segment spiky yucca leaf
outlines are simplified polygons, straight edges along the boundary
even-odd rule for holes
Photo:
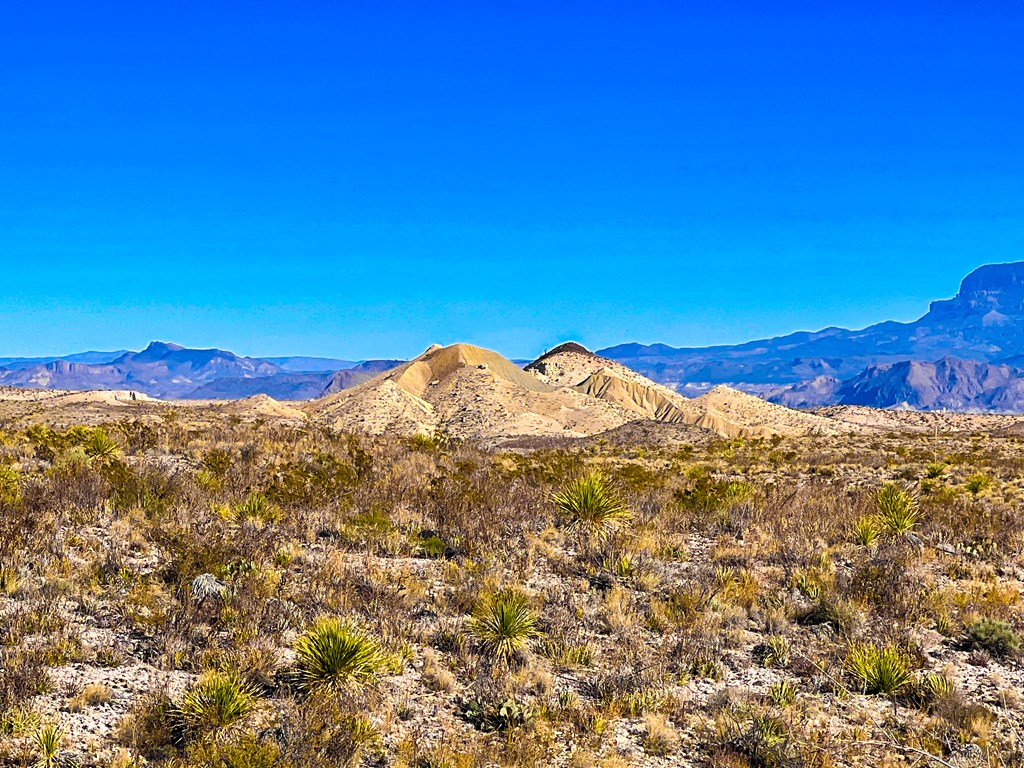
[[[94,461],[103,462],[117,458],[121,453],[120,447],[101,427],[93,430],[87,441],[84,443],[84,449],[87,456]]]
[[[335,618],[326,618],[315,623],[296,643],[298,678],[301,686],[305,691],[322,690],[340,690],[346,688],[357,688],[373,680],[389,666],[389,659],[376,640],[365,634],[348,622]]]
[[[630,513],[607,480],[597,473],[589,473],[571,480],[558,492],[552,498],[558,510],[567,518],[566,528],[571,531],[578,531],[599,539],[608,535],[623,521],[630,517]]]
[[[483,653],[504,661],[509,661],[526,646],[529,640],[539,635],[536,619],[525,596],[511,590],[504,590],[496,594],[480,606],[468,624],[468,632],[474,637]]]
[[[248,717],[257,708],[259,701],[259,694],[255,688],[232,675],[216,671],[212,671],[203,675],[190,690],[186,692],[178,712],[184,724],[189,730],[201,732],[213,731],[228,727]]]
[[[910,661],[905,652],[894,646],[879,647],[873,644],[859,644],[852,647],[847,657],[847,668],[860,683],[865,693],[872,694],[893,695],[909,684],[912,680]]]
[[[892,483],[886,483],[875,493],[875,501],[878,508],[878,521],[890,535],[897,537],[905,536],[915,528],[921,519],[921,514],[916,493]]]

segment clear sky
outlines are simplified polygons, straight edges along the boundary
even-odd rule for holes
[[[963,275],[982,263],[1024,259],[1024,4],[1018,2],[552,2],[160,2],[52,2],[5,0],[0,21],[0,357],[142,346],[152,338],[251,354],[315,354],[347,358],[414,356],[431,342],[470,341],[524,358],[569,337],[595,348],[632,340],[688,345],[735,342],[797,330],[919,317],[930,299],[952,295]]]

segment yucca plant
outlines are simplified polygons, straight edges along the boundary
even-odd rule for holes
[[[922,518],[916,494],[891,482],[882,486],[875,494],[875,502],[878,509],[878,521],[892,537],[903,537],[912,532]]]
[[[781,679],[769,687],[768,695],[774,705],[784,709],[795,702],[797,695],[797,689],[789,680]]]
[[[38,756],[35,764],[36,768],[53,768],[59,764],[60,758],[61,745],[66,732],[66,728],[50,723],[39,728],[33,735],[33,740]]]
[[[990,476],[980,473],[973,475],[967,479],[964,487],[973,495],[977,495],[991,487],[992,483],[992,479]]]
[[[186,729],[192,732],[209,732],[229,727],[247,718],[259,705],[259,693],[253,686],[240,680],[236,676],[218,671],[212,671],[204,674],[184,696],[177,713]]]
[[[507,662],[520,652],[532,638],[539,636],[536,619],[525,596],[512,590],[505,590],[497,593],[480,605],[467,626],[469,633],[476,641],[481,651],[485,654]]]
[[[231,506],[228,510],[227,517],[235,522],[262,525],[274,522],[278,517],[278,510],[263,493],[252,493],[244,500]]]
[[[791,656],[791,650],[789,641],[784,637],[780,635],[772,635],[767,639],[765,654],[763,660],[764,667],[785,668],[790,664]]]
[[[854,527],[854,541],[859,545],[867,549],[871,547],[875,544],[881,533],[880,527],[877,519],[870,516],[864,516],[859,519]]]
[[[925,472],[927,478],[932,480],[940,478],[944,473],[947,466],[943,463],[936,462],[928,465]]]
[[[376,640],[364,633],[352,624],[337,618],[326,618],[315,623],[297,642],[295,648],[297,655],[297,675],[300,687],[307,692],[320,690],[335,691],[358,688],[374,680],[390,666],[390,659]]]
[[[858,644],[851,648],[846,661],[847,669],[861,685],[861,689],[867,694],[894,695],[900,691],[912,681],[910,660],[902,650],[894,646],[879,647],[873,644]]]
[[[86,454],[91,460],[101,463],[115,459],[121,454],[121,450],[117,443],[101,427],[93,430],[83,446]]]
[[[607,480],[599,474],[592,472],[570,480],[560,491],[554,494],[553,500],[558,510],[566,519],[566,530],[576,531],[597,539],[603,539],[618,527],[620,523],[630,517],[630,513]]]

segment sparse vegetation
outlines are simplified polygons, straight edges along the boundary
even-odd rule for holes
[[[86,427],[4,428],[0,445],[0,763],[57,765],[261,768],[404,766],[670,765],[755,766],[916,765],[922,751],[948,763],[998,767],[1019,761],[1024,718],[1019,661],[1024,614],[1024,491],[1017,438],[879,434],[845,438],[731,439],[674,447],[587,442],[485,450],[447,436],[419,440],[355,437],[308,423],[196,422],[183,407],[172,417],[143,425],[111,423]],[[102,723],[112,736],[89,737],[80,723]],[[993,482],[975,494],[966,484],[981,473]]]

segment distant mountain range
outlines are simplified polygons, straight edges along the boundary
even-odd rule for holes
[[[163,342],[154,342],[140,352],[87,352],[60,358],[0,358],[0,385],[7,386],[81,390],[131,390],[162,399],[235,399],[263,393],[282,400],[312,399],[367,380],[380,371],[397,365],[400,361],[366,361],[361,363],[323,358],[287,357],[264,359],[238,356],[231,352],[217,349],[191,349]]]
[[[799,407],[844,404],[932,409],[1024,411],[1024,393],[1018,383],[1024,375],[1024,262],[983,266],[966,276],[955,298],[933,302],[924,317],[909,323],[886,321],[858,331],[832,327],[816,332],[803,332],[731,346],[699,348],[675,348],[662,344],[625,344],[601,350],[597,353],[619,362],[659,382],[683,391],[723,384],[757,392],[773,402]]]
[[[920,319],[907,323],[887,321],[857,331],[834,327],[729,346],[688,348],[630,343],[599,350],[598,354],[681,393],[701,393],[720,383],[753,392],[774,403],[803,408],[840,404],[935,409],[1024,412],[1024,262],[983,266],[966,276],[954,298],[934,302]],[[164,399],[234,399],[263,394],[282,400],[312,399],[350,388],[403,363],[398,360],[351,361],[316,357],[243,357],[219,349],[192,349],[155,341],[142,351],[86,352],[59,358],[0,358],[0,386],[88,390],[125,389]]]

